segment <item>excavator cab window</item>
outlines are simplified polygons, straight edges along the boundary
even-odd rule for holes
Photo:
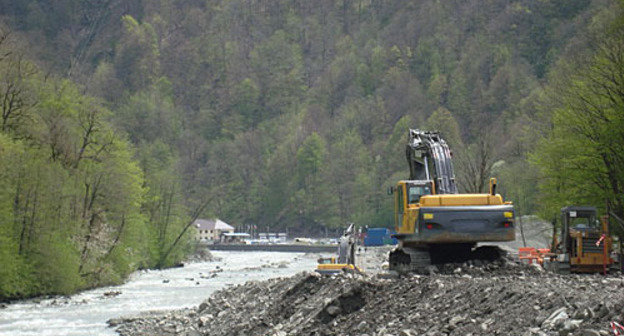
[[[402,214],[404,211],[404,199],[403,186],[399,187],[401,188],[397,188],[398,194],[398,198],[397,196],[398,202],[398,209],[400,214]]]
[[[592,217],[594,216],[586,216],[584,217],[571,217],[570,220],[570,226],[575,229],[580,230],[594,229],[598,229],[597,221]]]
[[[429,185],[423,185],[419,186],[417,185],[413,185],[409,187],[408,196],[408,203],[413,204],[417,203],[420,201],[420,197],[424,195],[430,195],[431,193],[431,189]]]
[[[595,212],[593,211],[571,210],[567,212],[567,218],[563,220],[567,220],[569,228],[577,230],[595,230],[600,228],[599,221],[596,220]]]
[[[404,185],[398,185],[396,189],[395,203],[395,226],[398,230],[399,227],[401,227],[403,221],[404,207]]]

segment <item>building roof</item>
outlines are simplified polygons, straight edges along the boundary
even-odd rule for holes
[[[224,222],[219,219],[198,219],[194,222],[194,226],[200,230],[220,230],[224,231],[229,230],[234,230],[234,227]]]

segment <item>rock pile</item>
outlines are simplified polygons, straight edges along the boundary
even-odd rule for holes
[[[220,258],[214,257],[211,253],[207,248],[204,248],[198,247],[194,253],[192,254],[187,258],[186,262],[192,262],[190,263],[197,262],[221,261],[220,260]]]
[[[624,279],[616,276],[584,275],[560,275],[544,272],[536,268],[504,259],[493,263],[469,263],[432,268],[431,274],[399,276],[380,273],[374,276],[343,274],[327,278],[313,273],[302,273],[290,278],[247,283],[216,292],[196,309],[150,314],[110,321],[121,335],[129,336],[146,335],[336,335],[402,336],[419,335],[611,335],[609,321],[624,322]]]

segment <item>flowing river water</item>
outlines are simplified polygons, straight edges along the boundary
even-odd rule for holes
[[[184,267],[157,271],[142,271],[134,273],[126,283],[119,286],[105,287],[87,291],[68,297],[61,297],[39,300],[27,300],[14,303],[5,308],[0,308],[0,335],[117,335],[113,329],[108,327],[106,321],[110,319],[155,310],[170,310],[197,306],[213,292],[229,285],[239,284],[251,280],[262,280],[275,277],[289,276],[299,272],[313,270],[318,256],[299,253],[265,252],[230,252],[212,251],[213,256],[220,259],[219,261],[190,263]]]

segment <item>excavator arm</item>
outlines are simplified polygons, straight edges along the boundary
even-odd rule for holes
[[[451,151],[445,140],[443,140],[438,132],[433,132],[410,129],[408,136],[408,143],[406,146],[406,155],[410,171],[410,180],[430,180],[435,181],[435,194],[457,194],[458,192],[453,168]]]

